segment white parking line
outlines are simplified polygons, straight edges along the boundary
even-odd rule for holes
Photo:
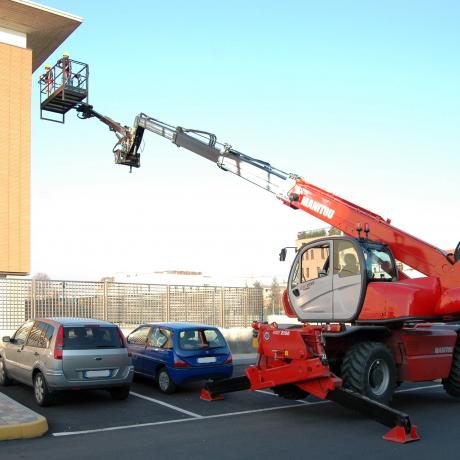
[[[426,389],[430,389],[442,387],[442,385],[441,384],[437,384],[435,385],[423,386],[412,388],[400,390],[399,390],[394,393],[400,393],[411,392]]]
[[[244,411],[226,413],[207,416],[201,416],[192,418],[168,420],[168,421],[153,422],[133,425],[119,426],[98,429],[69,432],[62,432],[52,433],[52,436],[58,437],[74,435],[88,434],[100,432],[112,431],[128,429],[145,427],[187,422],[217,418],[256,413],[277,410],[293,408],[306,407],[302,404],[278,406],[274,407],[259,409]],[[317,403],[310,403],[313,405]]]
[[[272,396],[274,396],[278,397],[278,395],[273,392],[264,390],[255,390],[255,392],[265,394]]]
[[[185,414],[195,418],[202,418],[202,416],[193,412],[191,412],[181,408],[162,401],[149,397],[143,395],[135,392],[133,392],[131,390],[130,394],[136,397],[164,406],[177,411]]]
[[[97,429],[68,432],[62,432],[52,433],[52,436],[57,437],[88,434],[129,429],[146,427],[188,422],[242,415],[294,408],[318,405],[332,403],[328,400],[324,400],[312,402],[298,400],[299,404],[294,404],[251,410],[225,413],[206,416],[201,416],[197,414],[146,396],[131,392],[130,394],[162,405],[191,416],[191,418],[175,419],[171,420],[138,424],[121,426],[117,426]],[[438,385],[421,386],[397,391],[396,393],[400,393],[438,388],[443,385],[437,384]],[[258,390],[258,392],[274,396],[274,393],[262,390]]]

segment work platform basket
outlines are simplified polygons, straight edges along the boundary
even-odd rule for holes
[[[40,88],[40,115],[41,119],[62,123],[65,123],[65,114],[70,110],[83,102],[88,103],[88,91],[89,69],[88,64],[69,59],[62,58],[51,68],[41,75],[39,80]]]

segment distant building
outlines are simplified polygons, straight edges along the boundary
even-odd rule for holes
[[[214,286],[253,287],[256,283],[261,285],[270,289],[273,281],[273,276],[265,275],[234,275],[206,274],[200,271],[186,270],[161,270],[163,271],[141,272],[119,272],[105,278],[110,278],[115,282],[150,284],[184,285],[195,286]],[[280,281],[280,285],[285,285],[286,281]]]
[[[329,257],[328,251],[324,248],[315,248],[308,251],[302,262],[302,269],[304,272],[304,279],[312,279],[318,277],[320,271],[323,267],[327,258]],[[322,228],[306,231],[302,231],[298,233],[297,239],[295,244],[298,251],[303,246],[317,239],[329,236],[335,236],[342,235],[341,231],[333,227],[328,228]]]

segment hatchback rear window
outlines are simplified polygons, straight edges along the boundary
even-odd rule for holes
[[[114,327],[100,327],[96,325],[86,325],[84,326],[69,326],[64,327],[64,349],[69,350],[93,349],[110,348],[122,348],[123,344],[117,329]]]
[[[225,340],[219,330],[211,329],[190,329],[179,332],[179,344],[181,349],[186,350],[198,350],[206,348],[217,348],[226,346]]]

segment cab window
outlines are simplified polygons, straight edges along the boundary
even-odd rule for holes
[[[334,249],[334,275],[338,275],[340,278],[358,275],[361,273],[358,254],[355,247],[351,241],[343,240],[339,240],[335,242]]]
[[[397,272],[393,258],[385,246],[370,246],[370,245],[365,248],[364,255],[366,262],[366,267],[368,279],[372,281],[397,281]]]
[[[330,247],[329,243],[321,243],[305,250],[298,259],[295,266],[291,284],[293,288],[298,285],[318,278],[324,277],[329,275]]]

